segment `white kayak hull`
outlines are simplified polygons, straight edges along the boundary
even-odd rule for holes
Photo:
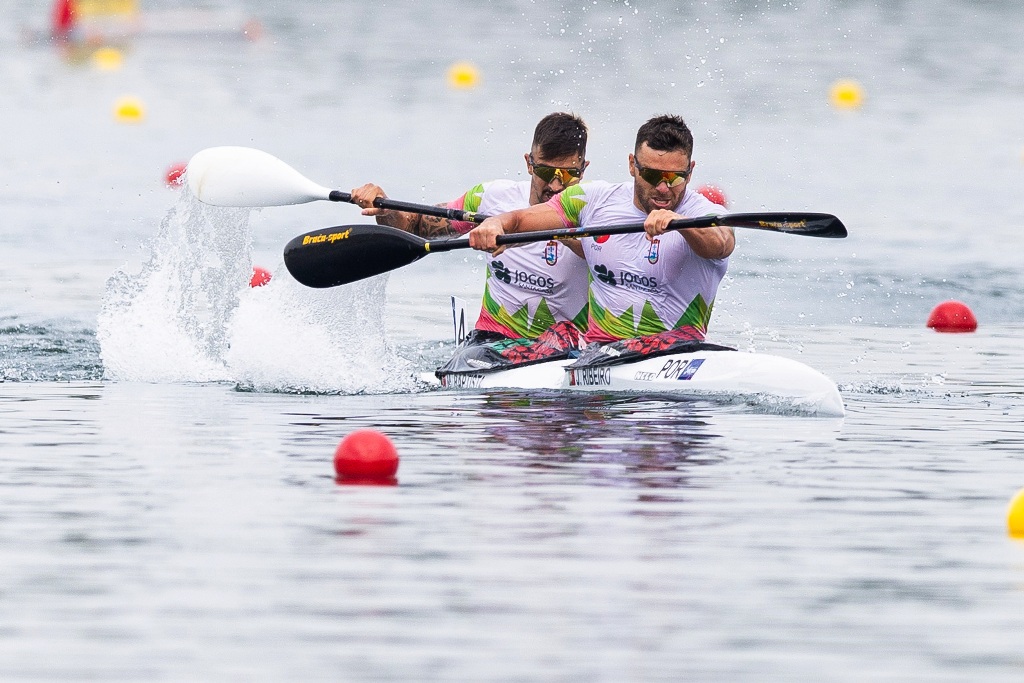
[[[845,412],[841,396],[835,383],[825,375],[798,361],[773,355],[718,350],[671,354],[613,365],[570,368],[574,360],[559,360],[486,373],[454,374],[443,376],[440,381],[442,387],[448,389],[542,389],[584,392],[628,392],[731,401],[749,401],[767,409],[825,416],[843,416]]]

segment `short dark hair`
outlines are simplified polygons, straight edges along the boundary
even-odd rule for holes
[[[661,115],[650,119],[639,128],[637,135],[634,153],[638,152],[644,142],[652,149],[664,152],[682,151],[692,158],[693,144],[693,139],[691,131],[681,117],[672,115]]]
[[[556,112],[543,117],[537,125],[535,129],[532,145],[532,149],[537,150],[544,158],[553,159],[574,155],[585,158],[588,130],[584,121],[574,114],[562,112]]]

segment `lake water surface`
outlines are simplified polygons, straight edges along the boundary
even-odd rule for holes
[[[1024,12],[1016,2],[839,1],[575,2],[332,3],[266,0],[208,5],[216,27],[257,17],[266,31],[258,42],[213,29],[169,36],[150,31],[121,40],[122,68],[100,71],[88,55],[34,40],[49,12],[29,0],[0,0],[0,124],[5,132],[0,205],[0,678],[7,680],[385,680],[1018,681],[1024,679],[1024,544],[1006,537],[1005,506],[1024,485],[1024,264],[1018,247],[1024,219],[1024,64],[1017,57]],[[738,247],[715,307],[710,341],[795,358],[834,378],[847,405],[846,418],[814,418],[747,405],[618,395],[569,396],[556,392],[444,393],[417,381],[451,353],[450,295],[479,306],[484,263],[472,252],[434,255],[386,277],[322,292],[302,288],[284,272],[280,249],[296,233],[364,220],[355,207],[320,203],[258,211],[213,209],[164,184],[165,169],[208,146],[246,145],[272,152],[320,184],[345,190],[375,180],[395,199],[432,203],[453,198],[484,179],[524,176],[523,156],[537,118],[567,108],[591,124],[588,178],[623,179],[636,128],[653,114],[679,112],[695,131],[696,182],[720,185],[736,211],[786,210],[834,212],[851,230],[843,242],[737,230]],[[330,463],[337,441],[358,427],[389,434],[402,456],[397,487],[339,486]],[[940,335],[923,326],[931,308],[945,298],[966,301],[981,321],[975,334]],[[856,78],[866,94],[863,108],[843,112],[829,105],[828,88],[839,78]],[[472,61],[481,72],[478,88],[454,91],[445,73],[457,61]],[[114,101],[128,94],[145,103],[145,120],[130,126],[112,119]],[[265,288],[246,287],[253,263],[275,272]],[[188,3],[143,2],[157,22]]]

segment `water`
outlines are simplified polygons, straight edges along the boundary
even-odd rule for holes
[[[3,0],[0,24],[3,146],[0,237],[0,548],[0,677],[6,680],[796,680],[1021,680],[1024,668],[1016,636],[1024,626],[1024,546],[1005,537],[1005,505],[1024,484],[1023,270],[1016,247],[1024,160],[1020,10],[1014,2],[722,2],[679,6],[665,2],[396,2],[378,7],[298,1],[206,5],[220,16],[259,18],[267,33],[258,43],[221,33],[127,39],[123,69],[106,73],[27,36],[47,23],[39,2]],[[620,179],[638,123],[665,110],[684,114],[696,132],[696,182],[723,186],[735,210],[804,210],[837,213],[851,229],[846,241],[743,232],[712,321],[713,341],[799,359],[837,380],[848,408],[844,420],[765,414],[745,405],[549,393],[445,394],[417,382],[452,350],[448,296],[479,302],[482,262],[469,252],[434,255],[384,278],[324,292],[302,289],[282,270],[281,247],[301,231],[361,221],[356,208],[319,203],[253,212],[211,209],[162,184],[165,168],[205,147],[235,143],[266,149],[319,183],[344,190],[373,179],[398,200],[437,202],[493,177],[518,177],[535,119],[557,108],[577,111],[591,124],[590,177]],[[365,426],[391,435],[403,457],[396,487],[342,487],[333,482],[330,458],[341,436]],[[939,335],[923,327],[931,306],[950,297],[968,302],[982,323],[975,335]],[[867,96],[863,109],[843,113],[828,106],[828,87],[842,76],[859,79]],[[444,71],[457,60],[472,60],[483,76],[476,90],[448,89]],[[135,127],[112,121],[113,100],[130,93],[145,102],[147,118]],[[253,262],[276,273],[266,288],[245,287]],[[185,3],[143,3],[152,16]]]

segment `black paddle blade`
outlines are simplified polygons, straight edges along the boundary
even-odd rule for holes
[[[834,215],[823,213],[813,213],[793,212],[791,213],[773,213],[727,214],[720,217],[722,225],[741,227],[824,238],[847,238],[847,230],[841,220]]]
[[[375,225],[350,225],[332,227],[310,232],[292,239],[284,249],[284,261],[287,269],[298,282],[311,288],[327,288],[346,284],[390,271],[417,261],[428,253],[425,240],[398,229]]]

